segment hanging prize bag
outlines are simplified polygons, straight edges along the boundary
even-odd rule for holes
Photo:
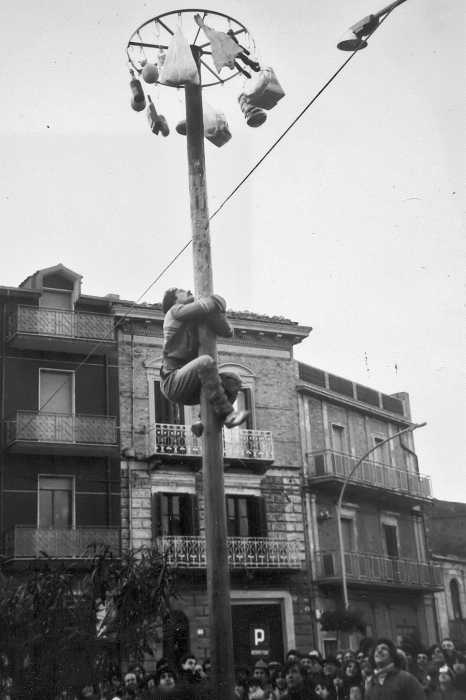
[[[171,86],[181,86],[188,83],[195,84],[200,84],[199,73],[188,42],[181,30],[180,27],[173,36],[168,49],[159,81],[160,83]]]

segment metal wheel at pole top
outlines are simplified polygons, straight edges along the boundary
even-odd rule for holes
[[[177,30],[181,28],[189,44],[201,48],[200,71],[201,87],[208,87],[224,83],[241,74],[239,70],[222,69],[222,76],[216,69],[212,59],[211,43],[193,18],[198,14],[209,26],[220,32],[233,34],[239,44],[244,47],[252,59],[257,60],[257,50],[253,39],[244,25],[226,14],[203,9],[184,9],[170,12],[159,15],[142,24],[131,36],[126,49],[129,63],[138,74],[142,73],[141,61],[146,61],[153,64],[158,64],[160,54],[167,51],[171,40]]]

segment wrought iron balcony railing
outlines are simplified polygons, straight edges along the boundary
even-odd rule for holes
[[[156,423],[152,426],[147,434],[147,457],[155,455],[162,455],[192,457],[201,457],[203,453],[203,445],[202,438],[196,438],[191,431],[189,426]],[[265,461],[270,462],[274,460],[273,438],[271,431],[245,430],[236,428],[231,430],[223,430],[223,439],[224,457],[233,459]]]
[[[370,460],[364,460],[352,475],[351,481],[370,486],[382,488],[422,498],[432,498],[431,478],[425,475]],[[327,450],[308,454],[308,461],[311,479],[320,479],[330,476],[345,479],[356,464],[358,458],[332,450]]]
[[[117,439],[116,418],[104,416],[78,415],[38,412],[32,411],[17,411],[7,422],[7,445],[16,442],[29,442],[34,441],[52,443],[65,443],[117,445]]]
[[[299,569],[301,565],[301,558],[298,542],[271,538],[250,538],[228,537],[229,564],[231,568],[282,569]],[[156,542],[160,550],[166,553],[168,563],[177,568],[189,568],[193,569],[206,568],[206,545],[204,537],[190,536],[165,536],[157,538]]]
[[[84,558],[97,552],[102,552],[107,546],[114,555],[120,555],[119,527],[100,528],[96,527],[68,529],[53,529],[16,526],[5,533],[5,553],[7,560],[16,559],[27,559],[39,557],[46,555],[51,557],[64,558]]]
[[[349,551],[344,551],[346,575],[348,582],[354,581],[377,584],[405,585],[417,588],[442,588],[442,574],[440,566],[414,560],[390,558],[386,556]],[[317,551],[317,579],[321,581],[341,581],[342,575],[340,553],[334,550]]]
[[[9,317],[9,339],[19,333],[46,336],[56,336],[69,338],[114,341],[114,327],[113,318],[107,315],[46,308],[32,307],[19,305]]]

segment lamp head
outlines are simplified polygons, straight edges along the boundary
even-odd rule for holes
[[[359,48],[359,49],[367,47],[367,42],[362,39],[363,36],[368,36],[377,26],[380,20],[372,14],[364,18],[349,28],[342,37],[337,46],[340,50],[349,51],[354,51]]]
[[[337,48],[344,51],[354,51],[359,48],[360,49],[367,47],[367,42],[363,40],[361,36],[358,36],[352,29],[348,29],[344,34],[337,45]]]

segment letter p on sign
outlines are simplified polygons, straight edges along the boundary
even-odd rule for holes
[[[264,642],[265,640],[265,631],[262,629],[257,629],[257,627],[254,631],[254,646],[258,646]]]

